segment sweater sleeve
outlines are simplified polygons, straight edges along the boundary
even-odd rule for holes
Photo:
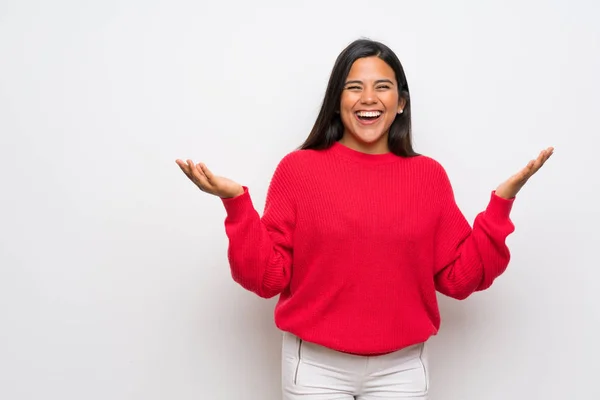
[[[295,222],[295,208],[291,189],[289,168],[284,158],[278,166],[271,181],[266,198],[265,209],[261,219],[254,207],[247,187],[244,187],[244,193],[236,197],[222,200],[226,211],[225,228],[229,242],[228,251],[228,257],[233,279],[244,288],[264,298],[271,298],[280,293],[288,286],[291,274],[292,254],[292,240]]]
[[[509,216],[515,198],[509,200],[501,198],[492,191],[490,200],[485,210],[477,215],[471,228],[456,204],[452,187],[444,170],[439,187],[440,213],[435,238],[435,279],[436,289],[441,293],[456,299],[465,299],[474,292],[484,290],[490,287],[495,279],[505,271],[510,259],[510,253],[505,240],[514,230],[514,226]]]

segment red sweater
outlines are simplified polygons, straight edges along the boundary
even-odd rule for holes
[[[486,288],[507,268],[510,255],[504,239],[515,230],[509,216],[514,199],[505,200],[492,193],[488,207],[476,217],[472,228],[456,205],[450,182],[442,166],[427,156],[404,158],[391,153],[374,155],[358,152],[337,143],[328,150],[298,150],[287,155],[279,164],[271,180],[262,219],[254,208],[247,187],[244,194],[223,201],[226,212],[225,227],[229,242],[228,255],[233,279],[246,289],[266,298],[280,295],[275,311],[275,323],[281,330],[290,332],[305,340],[340,351],[363,355],[387,353],[426,340],[438,331],[441,324],[435,290],[459,300]]]

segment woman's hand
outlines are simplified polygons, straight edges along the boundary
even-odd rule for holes
[[[202,163],[194,164],[194,161],[188,159],[187,163],[177,158],[176,162],[189,179],[202,191],[222,198],[230,198],[238,196],[244,193],[243,187],[239,184],[227,178],[216,176]]]
[[[513,199],[516,195],[530,178],[540,169],[553,153],[554,149],[553,147],[549,147],[548,149],[541,151],[537,159],[530,161],[527,166],[504,182],[496,188],[496,195],[505,199]]]

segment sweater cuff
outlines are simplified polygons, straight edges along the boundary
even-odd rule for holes
[[[249,211],[253,211],[254,209],[249,193],[248,187],[244,186],[243,187],[244,192],[240,195],[230,198],[221,198],[223,204],[225,208],[228,218],[232,220],[238,220],[244,218],[244,216],[247,216]]]
[[[492,191],[490,201],[486,209],[486,214],[493,218],[498,219],[509,219],[510,215],[515,198],[507,199],[502,198],[496,195],[495,191]]]

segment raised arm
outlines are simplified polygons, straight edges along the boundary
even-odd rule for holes
[[[292,240],[295,223],[295,210],[290,171],[285,158],[277,167],[270,184],[266,200],[265,209],[262,219],[252,204],[248,189],[226,178],[215,176],[203,163],[195,164],[188,160],[188,163],[177,162],[185,173],[201,190],[220,197],[226,210],[225,227],[229,242],[228,257],[233,279],[243,287],[261,297],[270,298],[282,292],[289,284],[292,261]]]
[[[553,153],[553,148],[548,148],[540,153],[537,159],[530,161],[527,166],[504,182],[493,192],[485,210],[477,215],[471,228],[456,204],[452,188],[445,172],[441,169],[439,181],[439,199],[440,211],[435,240],[435,283],[438,291],[453,298],[464,299],[476,291],[484,290],[491,286],[494,280],[506,270],[510,259],[510,252],[505,242],[508,235],[514,231],[514,226],[509,216],[516,195],[532,175],[536,173]]]

